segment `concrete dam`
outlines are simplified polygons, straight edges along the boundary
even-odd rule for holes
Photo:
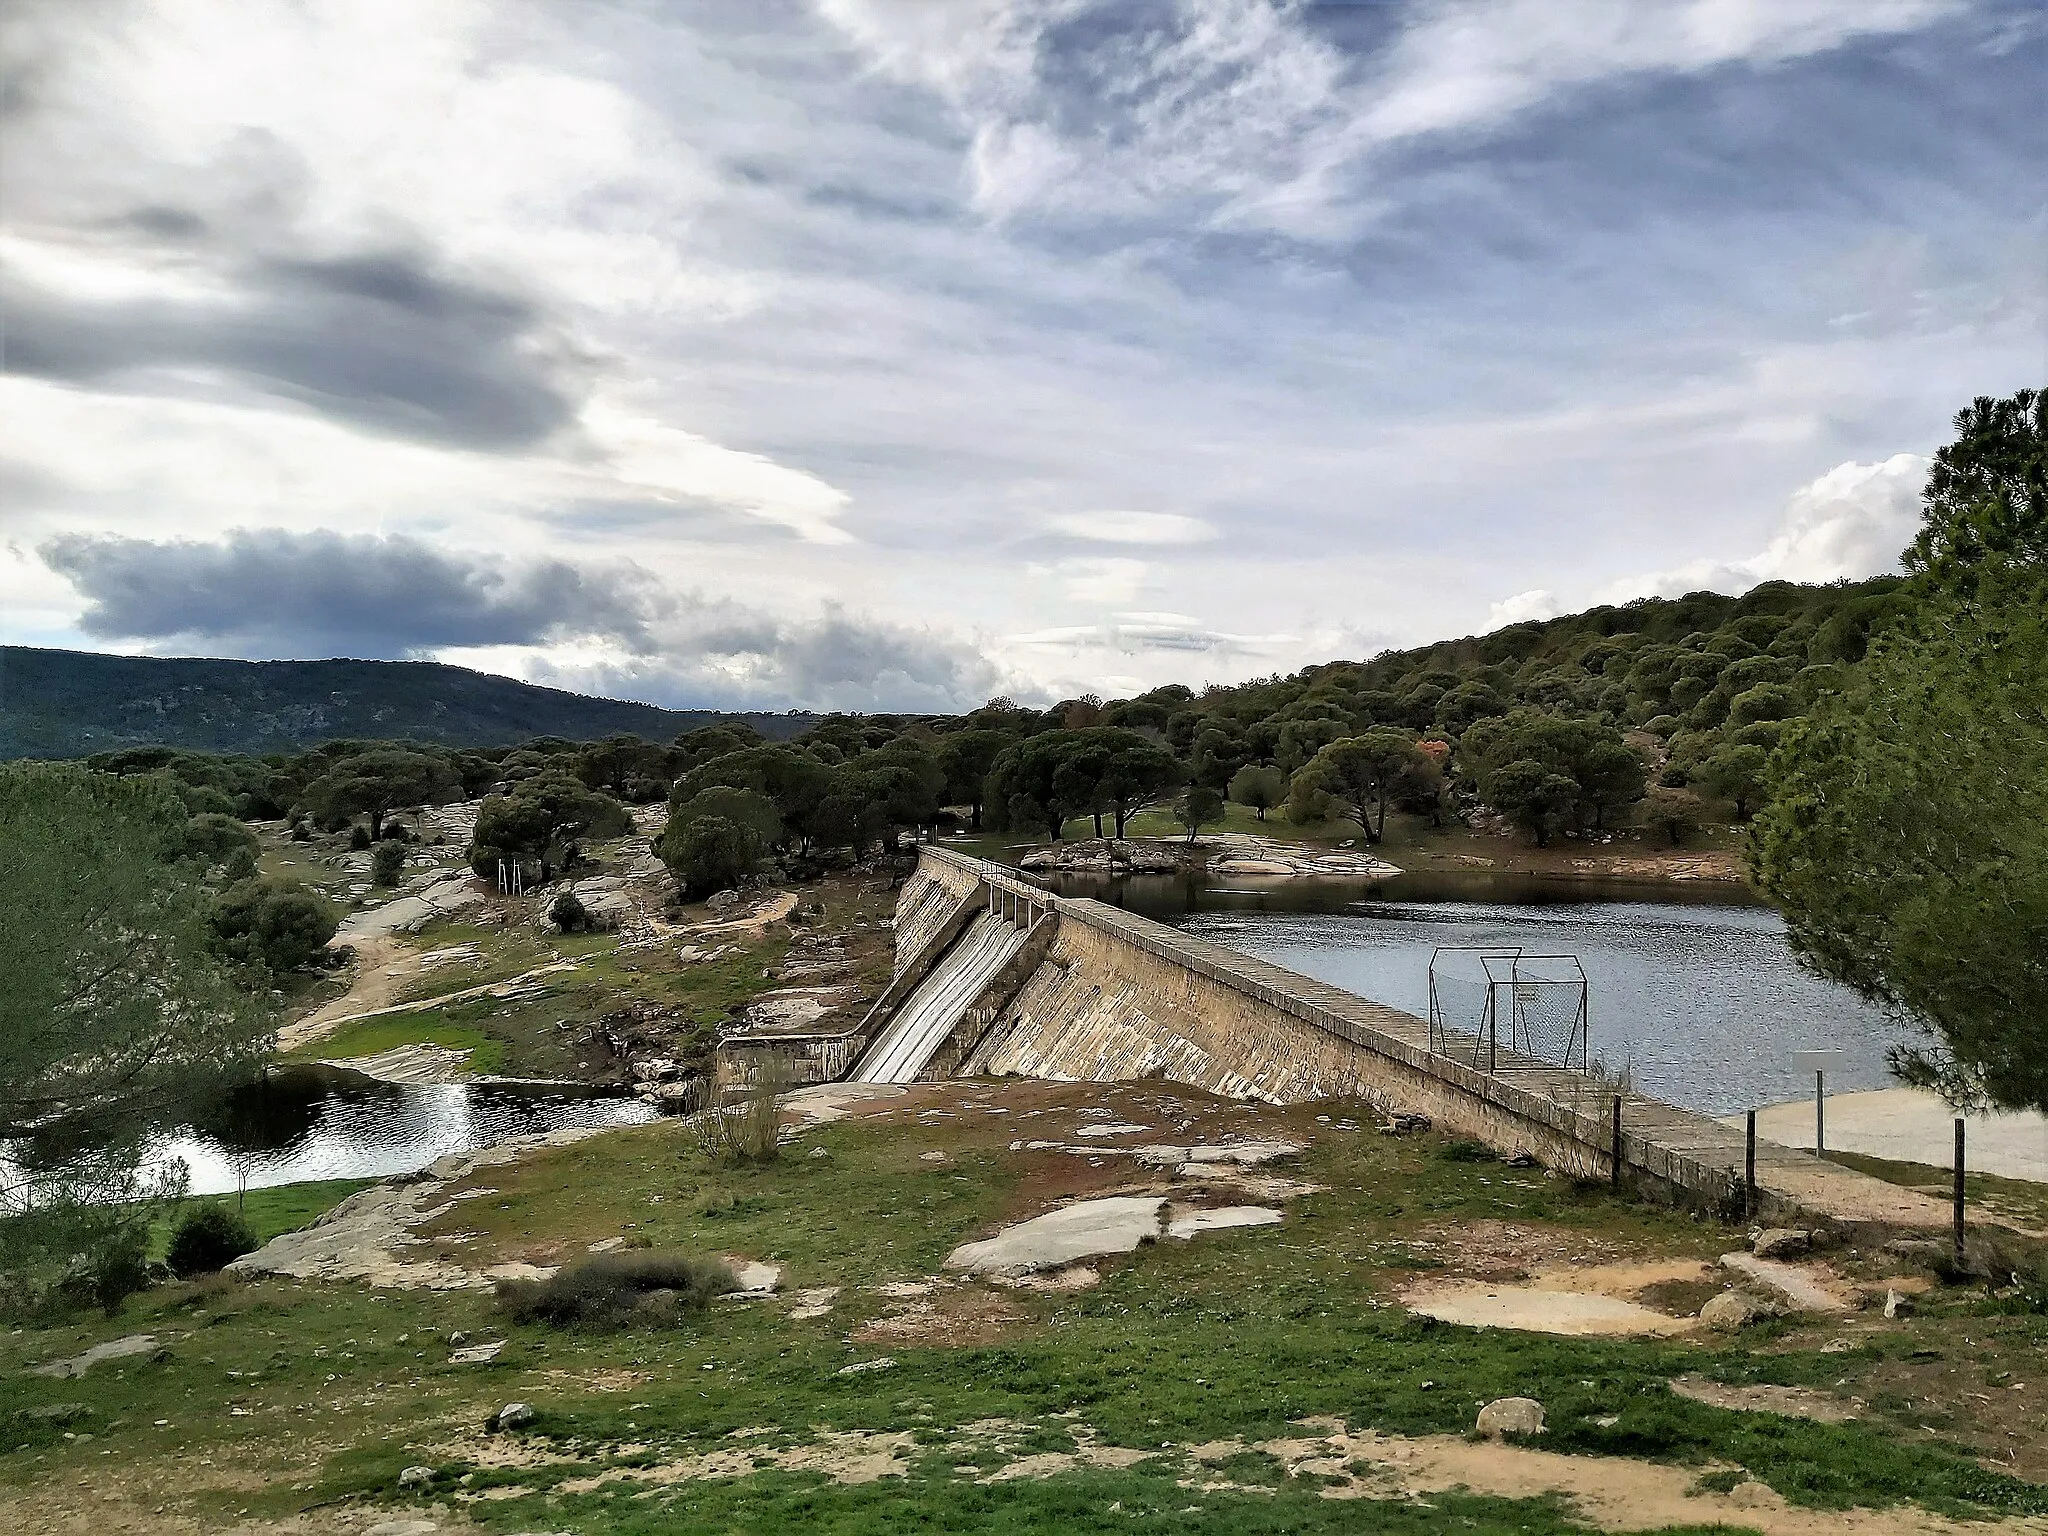
[[[901,1083],[965,1076],[1016,1076],[1076,1081],[1166,1079],[1226,1096],[1286,1104],[1326,1098],[1365,1101],[1384,1117],[1406,1113],[1581,1179],[1607,1179],[1721,1208],[1741,1207],[1749,1187],[1744,1133],[1600,1079],[1501,1050],[1490,1071],[1433,1050],[1428,1021],[1096,901],[1054,896],[1008,868],[926,845],[898,897],[893,979],[853,1034],[747,1041],[746,1054],[775,1050],[798,1079]],[[1766,1141],[1756,1151],[1753,1214],[1775,1220],[1819,1220],[1867,1230],[1940,1230],[1950,1217],[1939,1201]]]

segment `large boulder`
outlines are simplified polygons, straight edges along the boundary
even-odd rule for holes
[[[1476,1429],[1480,1434],[1497,1439],[1509,1436],[1535,1436],[1544,1430],[1545,1411],[1541,1402],[1523,1396],[1496,1400],[1485,1405],[1477,1414]]]
[[[1727,1291],[1710,1299],[1700,1310],[1700,1319],[1708,1328],[1722,1332],[1735,1332],[1760,1321],[1776,1316],[1776,1309],[1769,1304],[1743,1291]]]
[[[1807,1229],[1763,1229],[1752,1238],[1751,1251],[1755,1256],[1766,1259],[1779,1260],[1801,1256],[1809,1252],[1812,1246],[1812,1235]]]

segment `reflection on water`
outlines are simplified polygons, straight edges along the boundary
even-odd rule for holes
[[[1363,996],[1427,1016],[1429,955],[1438,945],[1482,945],[1578,955],[1588,975],[1592,1055],[1615,1069],[1629,1068],[1641,1090],[1678,1105],[1721,1116],[1812,1091],[1792,1054],[1806,1048],[1841,1048],[1828,1085],[1845,1090],[1891,1086],[1884,1049],[1899,1033],[1883,1016],[1854,995],[1799,968],[1789,949],[1779,914],[1738,890],[1720,886],[1633,885],[1482,873],[1400,877],[1374,882],[1288,882],[1257,891],[1179,879],[1065,884],[1065,894],[1097,896]]]
[[[316,1179],[375,1177],[420,1169],[445,1153],[472,1150],[510,1138],[562,1128],[637,1123],[655,1116],[640,1100],[560,1084],[486,1083],[390,1084],[332,1066],[279,1067],[233,1092],[187,1127],[152,1148],[152,1158],[182,1157],[190,1169],[193,1193],[213,1193]]]

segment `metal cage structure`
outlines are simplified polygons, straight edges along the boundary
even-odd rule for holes
[[[1589,982],[1576,955],[1533,954],[1518,947],[1440,946],[1433,951],[1429,969],[1429,1019],[1431,1052],[1492,1072],[1543,1067],[1585,1071],[1589,1063]]]

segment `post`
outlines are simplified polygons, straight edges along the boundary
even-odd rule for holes
[[[1823,1158],[1825,1154],[1824,1123],[1824,1069],[1817,1068],[1815,1074],[1815,1113],[1816,1135],[1816,1158]]]
[[[1747,1220],[1755,1214],[1757,1201],[1756,1162],[1757,1134],[1757,1119],[1755,1110],[1749,1110],[1746,1117],[1746,1148],[1744,1198],[1744,1215]]]
[[[1620,1095],[1613,1095],[1611,1103],[1611,1187],[1618,1192],[1622,1182],[1622,1099]]]
[[[1966,1123],[1963,1117],[1957,1116],[1954,1121],[1953,1230],[1954,1257],[1957,1269],[1961,1271],[1965,1262],[1966,1237],[1965,1216],[1965,1145]]]

